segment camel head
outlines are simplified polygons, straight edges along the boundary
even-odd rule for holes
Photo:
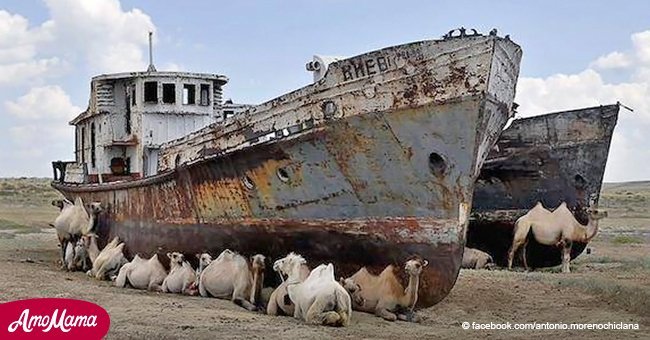
[[[182,266],[183,261],[185,260],[184,255],[178,252],[171,252],[173,253],[168,253],[166,254],[167,256],[170,260],[170,266],[174,265],[181,266]]]
[[[415,256],[405,262],[405,271],[411,276],[419,276],[421,273],[424,267],[428,266],[428,261],[423,259],[418,256]]]
[[[62,210],[64,206],[64,201],[60,199],[58,200],[54,200],[50,203],[54,206],[58,207],[60,211],[61,210]]]
[[[94,241],[95,245],[98,237],[95,233],[93,233],[91,232],[84,235],[82,235],[79,241],[81,242],[84,247],[84,248],[88,249]]]
[[[86,233],[92,232],[95,230],[95,226],[97,221],[97,217],[103,210],[103,209],[100,202],[91,202],[90,204],[86,205],[83,206],[85,210],[88,215],[88,224],[86,227]],[[82,200],[79,197],[78,200]]]
[[[599,220],[608,217],[607,211],[601,211],[593,207],[588,207],[587,212],[589,221],[586,227],[582,227],[577,229],[578,236],[575,237],[574,240],[579,240],[583,242],[588,242],[595,237],[598,232],[598,228]]]
[[[608,215],[607,211],[603,211],[599,210],[596,208],[590,208],[586,210],[590,220],[592,220],[596,221],[607,217]]]
[[[201,268],[205,268],[206,267],[212,262],[212,258],[210,254],[206,253],[200,253],[202,254],[197,254],[195,255],[196,257],[199,261],[199,265]]]
[[[260,254],[256,254],[250,258],[251,264],[252,271],[258,273],[263,273],[265,269],[265,256]]]
[[[353,279],[349,278],[345,278],[341,277],[339,281],[341,285],[349,294],[355,304],[361,306],[365,303],[365,299],[361,295],[361,286],[356,283]]]
[[[273,266],[273,270],[279,273],[283,281],[285,275],[289,276],[294,268],[299,268],[301,265],[306,264],[306,260],[302,256],[292,252],[285,257],[274,262]]]

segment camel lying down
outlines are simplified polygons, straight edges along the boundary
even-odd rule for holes
[[[83,237],[85,247],[92,263],[92,267],[86,274],[99,280],[107,280],[117,275],[121,267],[128,262],[125,257],[123,252],[125,245],[116,237],[110,242],[100,251],[97,245],[97,235],[93,234],[89,234]]]
[[[299,282],[303,282],[310,274],[310,269],[306,264],[306,260],[301,256],[292,252],[285,257],[274,262],[273,270],[277,272],[281,278],[282,282],[271,294],[267,308],[267,315],[282,315],[294,316],[294,305],[288,295],[287,287],[289,282],[284,279],[285,276],[289,277],[293,269],[292,266],[298,266],[298,275],[295,279]]]
[[[492,269],[495,265],[493,259],[489,254],[477,249],[465,247],[462,260],[461,268],[470,269]]]
[[[349,326],[352,310],[352,305],[350,296],[346,290],[335,280],[334,273],[334,269],[332,264],[324,265],[320,265],[312,270],[309,275],[304,281],[300,282],[300,263],[294,263],[288,279],[288,283],[287,287],[289,296],[294,305],[294,317],[305,321],[312,324],[332,326]]]
[[[428,261],[416,256],[406,262],[404,268],[409,277],[408,285],[405,290],[400,283],[396,272],[397,268],[392,265],[387,266],[378,277],[372,274],[364,267],[352,276],[341,280],[342,285],[353,295],[353,308],[360,311],[372,313],[389,321],[394,321],[398,319],[406,321],[420,321],[413,311],[418,299],[419,277],[424,267],[428,266]]]
[[[217,298],[230,299],[235,303],[251,311],[256,310],[264,279],[265,257],[259,254],[252,256],[250,263],[242,256],[226,249],[202,271],[199,280],[199,292],[201,296],[206,297],[212,296]]]
[[[156,253],[149,259],[142,259],[139,255],[135,255],[134,259],[130,262],[125,264],[120,268],[119,273],[115,281],[115,286],[120,287],[126,287],[127,283],[136,289],[159,290],[167,274],[166,270],[159,261]]]
[[[162,283],[161,291],[167,293],[180,293],[190,295],[194,295],[191,288],[196,280],[196,272],[187,261],[185,261],[184,255],[177,252],[167,253],[167,256],[170,260],[170,271]]]

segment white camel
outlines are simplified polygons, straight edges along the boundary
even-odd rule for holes
[[[85,206],[81,197],[77,197],[74,204],[67,200],[53,201],[52,204],[60,208],[60,213],[50,225],[56,229],[57,234],[61,247],[61,258],[64,268],[66,263],[65,254],[68,245],[74,238],[85,235],[93,231],[97,215],[102,211],[101,204],[96,202],[91,203],[88,211]]]
[[[97,235],[93,234],[89,234],[83,237],[86,248],[92,264],[92,268],[87,273],[89,276],[94,277],[99,280],[105,280],[117,275],[121,267],[128,262],[125,257],[123,251],[125,244],[121,242],[117,236],[100,251],[97,245]]]
[[[259,254],[252,256],[250,264],[244,257],[231,251],[226,249],[202,271],[199,280],[199,294],[204,297],[212,296],[217,298],[228,299],[245,308],[252,311],[257,309],[256,305],[259,301],[259,296],[261,292],[264,279],[265,257]]]
[[[515,222],[514,235],[511,247],[508,254],[508,268],[511,269],[514,256],[518,249],[523,246],[522,253],[523,264],[526,269],[528,268],[526,257],[526,247],[530,232],[538,243],[551,246],[561,247],[563,251],[562,262],[562,272],[566,273],[570,272],[570,260],[571,250],[573,242],[578,242],[587,243],[597,234],[599,221],[601,219],[607,217],[607,212],[598,210],[595,203],[595,199],[592,197],[588,210],[588,224],[584,225],[580,224],[564,202],[552,212],[548,210],[539,202],[529,211]]]
[[[387,266],[378,276],[372,274],[364,267],[349,278],[342,280],[343,286],[354,296],[358,295],[361,299],[354,298],[353,308],[362,312],[372,313],[389,321],[394,321],[398,319],[406,321],[419,321],[419,319],[413,312],[418,299],[418,294],[420,275],[424,268],[428,265],[428,261],[416,256],[406,261],[404,269],[409,279],[405,289],[399,281],[396,267],[392,265]]]
[[[288,294],[295,307],[294,310],[294,317],[305,321],[311,324],[334,326],[349,326],[352,310],[352,305],[350,295],[334,278],[334,268],[331,263],[327,265],[322,264],[312,270],[309,275],[304,281],[300,282],[300,264],[295,263],[292,267],[292,271],[288,279]]]
[[[74,254],[73,261],[75,269],[85,271],[89,270],[92,266],[92,262],[90,260],[89,255],[84,242],[83,238],[80,238],[76,243],[74,249]]]
[[[115,281],[115,286],[120,287],[126,287],[127,283],[136,289],[159,290],[161,285],[165,279],[167,273],[165,269],[158,259],[158,255],[154,254],[150,259],[144,259],[137,255],[136,254],[131,262],[125,264],[120,268],[119,273]]]
[[[183,254],[176,252],[171,253],[167,253],[167,256],[170,260],[170,269],[169,273],[164,280],[161,288],[162,292],[190,294],[190,288],[196,280],[196,273],[189,263],[185,259]]]
[[[273,269],[275,271],[279,274],[282,282],[271,294],[267,308],[267,315],[279,315],[281,311],[282,314],[292,316],[294,313],[294,306],[289,297],[287,289],[288,281],[285,281],[284,277],[290,275],[293,265],[298,265],[298,272],[297,281],[302,282],[309,276],[310,270],[306,263],[306,260],[301,256],[292,252],[285,257],[274,262]]]
[[[196,257],[199,261],[199,265],[197,269],[196,270],[196,274],[197,278],[200,277],[201,272],[213,261],[212,256],[208,253],[200,253],[202,254],[197,254],[195,255]]]

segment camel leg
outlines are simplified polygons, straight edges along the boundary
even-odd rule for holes
[[[63,269],[67,269],[66,261],[65,260],[65,256],[67,245],[69,241],[68,240],[64,238],[65,239],[60,239],[61,251],[61,268]]]
[[[152,281],[153,282],[150,282],[147,288],[148,291],[155,291],[162,292],[162,288],[160,284],[157,283]]]
[[[398,321],[399,320],[409,322],[420,323],[422,318],[413,311],[409,311],[407,314],[403,314],[401,313],[397,314]]]
[[[523,243],[521,254],[522,252],[522,259],[525,270],[528,271],[529,269],[527,262],[527,255],[526,251],[527,251],[528,240],[527,240]]]
[[[318,296],[308,310],[305,316],[305,321],[312,324],[320,325],[324,325],[335,326],[339,324],[341,320],[341,316],[336,312],[331,310],[329,311],[325,311],[330,304],[331,306],[330,296]]]
[[[570,273],[570,266],[571,254],[572,242],[570,241],[565,241],[563,249],[562,268],[562,272],[565,273]]]
[[[272,316],[278,315],[278,305],[276,299],[277,299],[276,294],[277,296],[277,289],[275,289],[271,294],[268,305],[267,304],[267,309],[266,311],[267,315],[274,315]]]
[[[511,270],[512,268],[513,261],[515,254],[518,250],[521,245],[521,242],[517,240],[514,240],[508,254],[508,269]]]
[[[294,318],[301,319],[302,317],[302,310],[301,305],[300,303],[296,303],[294,307],[294,315],[293,313]]]
[[[241,297],[245,295],[241,288],[235,286],[235,290],[233,292],[232,298],[232,302],[250,311],[256,311],[257,307],[246,299]]]
[[[375,315],[381,317],[386,320],[389,321],[396,321],[397,319],[397,315],[391,312],[386,308],[380,305],[378,305],[375,311]]]

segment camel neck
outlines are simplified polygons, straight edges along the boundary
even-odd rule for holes
[[[403,305],[411,309],[413,309],[417,301],[418,296],[419,280],[419,276],[415,275],[409,275],[409,281],[407,286],[404,292],[403,301]]]
[[[100,253],[99,249],[97,245],[97,242],[95,237],[92,237],[90,243],[88,250],[88,255],[90,258],[91,262],[95,263],[95,260],[99,254]]]
[[[259,270],[253,269],[252,272],[252,281],[251,288],[250,297],[249,301],[253,304],[256,304],[257,300],[258,297],[261,291],[263,282],[264,280],[264,275]]]

